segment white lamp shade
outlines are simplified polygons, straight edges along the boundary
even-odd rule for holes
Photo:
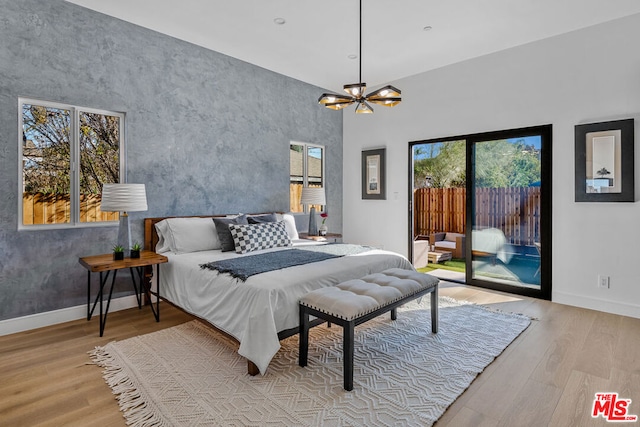
[[[302,190],[300,204],[317,205],[326,205],[326,200],[324,188],[320,187],[303,187]]]
[[[104,184],[102,189],[101,210],[105,212],[124,212],[145,211],[148,209],[145,188],[145,184]]]

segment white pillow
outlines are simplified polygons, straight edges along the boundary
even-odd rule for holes
[[[200,251],[220,249],[221,245],[218,236],[215,225],[212,218],[206,218],[191,217],[187,218],[169,218],[155,224],[159,239],[156,248],[156,252],[160,253],[170,251],[180,254]]]
[[[158,253],[163,253],[167,252],[172,251],[173,245],[173,239],[168,229],[168,224],[167,220],[163,220],[155,224],[156,231],[158,236],[158,241],[154,250]]]
[[[292,240],[297,240],[299,239],[299,235],[296,227],[295,220],[294,216],[290,214],[283,214],[281,220],[285,221],[285,225],[289,238]]]

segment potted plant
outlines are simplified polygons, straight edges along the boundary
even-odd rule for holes
[[[140,258],[140,252],[142,248],[140,244],[136,242],[130,249],[130,257],[133,258]]]
[[[124,258],[124,247],[121,245],[115,245],[113,248],[113,259],[116,260],[123,260]]]
[[[136,242],[131,247],[131,258],[140,258],[140,251],[142,250],[142,246],[140,246],[140,243]]]

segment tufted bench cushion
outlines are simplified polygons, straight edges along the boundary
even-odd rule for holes
[[[334,316],[347,321],[355,319],[374,311],[382,307],[412,295],[424,289],[436,286],[440,280],[432,276],[414,271],[397,268],[393,268],[358,279],[350,280],[331,287],[320,288],[307,294],[300,299],[300,304]]]
[[[404,303],[431,292],[431,308],[432,332],[437,334],[437,292],[439,280],[432,276],[411,270],[392,268],[379,273],[370,274],[360,279],[349,280],[332,287],[321,288],[311,292],[302,297],[299,303],[300,313],[300,343],[299,366],[306,366],[307,362],[308,346],[309,314],[344,327],[343,341],[344,361],[344,389],[353,390],[353,339],[354,327],[390,310],[392,320],[396,319],[396,308]]]

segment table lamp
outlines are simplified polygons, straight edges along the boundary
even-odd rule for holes
[[[303,187],[302,190],[301,199],[300,203],[310,205],[308,236],[318,236],[318,229],[316,219],[316,214],[315,205],[325,205],[326,201],[325,192],[323,187]]]
[[[144,211],[148,210],[145,187],[145,184],[104,184],[102,189],[101,210],[105,212],[121,212],[119,226],[117,244],[122,246],[128,250],[132,247],[129,219],[127,212],[140,211]]]

